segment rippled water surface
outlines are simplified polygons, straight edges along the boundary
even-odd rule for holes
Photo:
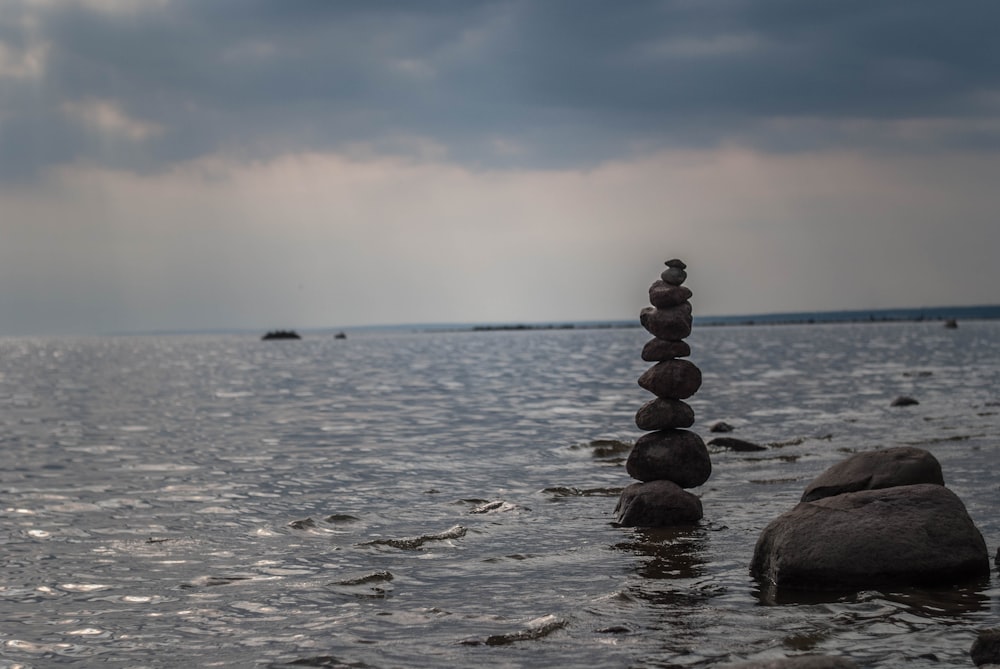
[[[864,592],[807,597],[767,592],[746,571],[759,530],[794,504],[808,481],[849,452],[907,444],[930,449],[942,463],[947,484],[963,498],[993,554],[1000,543],[998,451],[1000,446],[1000,322],[967,322],[949,331],[936,322],[698,328],[689,340],[705,382],[691,402],[699,417],[694,429],[709,440],[708,426],[721,419],[737,427],[734,436],[770,446],[760,453],[713,452],[714,476],[700,490],[706,517],[696,529],[654,532],[613,526],[618,490],[629,483],[619,442],[635,440],[634,411],[650,397],[634,381],[647,365],[638,356],[647,336],[641,329],[372,334],[275,342],[235,336],[0,340],[0,482],[4,568],[0,588],[0,667],[61,665],[126,667],[257,666],[442,667],[708,667],[740,660],[816,652],[846,655],[868,667],[972,667],[967,653],[977,630],[998,622],[996,573],[992,581],[941,591]],[[917,397],[917,406],[891,408],[894,396]]]

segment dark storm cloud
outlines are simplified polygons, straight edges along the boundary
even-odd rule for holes
[[[944,129],[920,141],[974,146],[996,140],[992,125],[1000,108],[1000,47],[992,34],[1000,21],[1000,6],[991,0],[870,2],[866,1],[743,0],[642,2],[489,0],[379,2],[180,0],[119,11],[97,10],[78,2],[26,4],[0,18],[0,37],[9,61],[47,44],[41,78],[0,70],[0,170],[6,178],[31,174],[45,165],[80,160],[145,170],[219,151],[262,157],[295,150],[327,150],[365,143],[376,150],[402,151],[402,138],[422,138],[444,147],[451,158],[471,165],[543,166],[593,163],[639,151],[674,146],[709,146],[732,140],[770,151],[849,142],[894,144],[895,139],[856,124],[926,119],[949,122]],[[112,102],[122,118],[142,124],[149,132],[97,132],[73,112],[86,102]]]

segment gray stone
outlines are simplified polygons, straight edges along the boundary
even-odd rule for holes
[[[945,586],[988,576],[990,569],[985,543],[959,498],[942,485],[917,484],[848,493],[801,503],[769,524],[758,537],[750,569],[752,575],[776,586],[797,589],[853,589],[907,586]]]
[[[679,285],[683,284],[687,277],[686,272],[682,269],[675,267],[668,267],[660,275],[662,280],[666,283],[679,286]]]
[[[691,290],[685,286],[671,285],[661,280],[657,280],[649,287],[649,298],[652,305],[659,308],[668,308],[682,304],[690,300],[693,294]]]
[[[672,428],[684,428],[692,426],[695,419],[694,410],[686,403],[679,400],[656,398],[643,405],[636,414],[635,419],[636,426],[641,430],[648,431]]]
[[[653,307],[646,307],[640,313],[640,323],[652,336],[665,340],[682,340],[690,334],[692,326],[692,315],[690,303],[686,303],[665,309],[661,309]]]
[[[970,655],[974,663],[978,666],[994,664],[1000,664],[1000,629],[990,629],[980,631],[970,650]]]
[[[800,500],[806,502],[849,492],[923,483],[945,485],[940,464],[932,454],[925,450],[912,447],[895,447],[886,449],[858,453],[830,467],[808,485]]]
[[[914,398],[906,396],[899,396],[892,401],[891,404],[892,407],[897,407],[917,405],[919,404],[919,401]]]
[[[674,341],[665,340],[657,338],[653,338],[646,343],[643,348],[641,354],[642,360],[652,362],[690,356],[691,351],[690,346],[685,342],[680,340]]]
[[[848,658],[832,656],[798,656],[780,659],[752,661],[733,665],[727,665],[722,669],[858,669],[858,665]]]
[[[676,258],[665,261],[665,265],[668,267],[686,270],[687,265],[681,260]]]
[[[681,400],[690,397],[700,388],[702,381],[702,376],[699,368],[687,360],[673,359],[659,362],[645,371],[638,379],[638,384],[644,389],[663,399],[674,399]]]
[[[767,450],[766,447],[747,441],[736,438],[728,437],[718,437],[709,441],[708,445],[729,450],[741,452],[750,452]]]
[[[698,497],[684,490],[676,484],[666,480],[654,480],[649,482],[637,483],[627,486],[622,492],[615,510],[618,524],[630,527],[660,527],[691,524],[695,523],[702,518],[703,513],[701,501]]]
[[[669,429],[647,433],[637,440],[626,462],[626,471],[631,477],[641,481],[664,480],[671,481],[683,488],[691,488],[699,486],[706,482],[711,474],[712,466],[707,448],[699,435],[691,431],[680,429]]]
[[[710,432],[717,433],[726,433],[731,432],[735,429],[731,425],[723,421],[719,421],[710,426]]]

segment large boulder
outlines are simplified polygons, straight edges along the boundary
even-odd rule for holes
[[[800,500],[806,502],[844,493],[922,483],[944,485],[941,467],[936,458],[926,450],[910,447],[899,447],[858,453],[830,467],[807,486]]]
[[[777,586],[800,589],[840,589],[916,585],[943,586],[988,576],[990,568],[986,546],[960,498],[942,485],[917,484],[848,493],[801,503],[769,524],[762,532],[756,544],[750,570],[753,575]]]
[[[647,433],[637,440],[626,462],[626,470],[631,477],[643,482],[661,479],[671,481],[683,488],[692,488],[702,485],[711,476],[711,460],[707,449],[701,437],[696,433],[681,429],[668,429]]]
[[[615,510],[619,525],[630,527],[663,527],[679,525],[693,524],[702,518],[703,511],[700,499],[674,483],[664,480],[657,480],[629,485],[623,490]]]

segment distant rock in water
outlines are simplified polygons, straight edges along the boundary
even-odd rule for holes
[[[750,452],[767,450],[767,448],[758,444],[732,437],[716,437],[708,442],[708,445],[739,452]]]
[[[920,403],[914,398],[907,396],[899,396],[892,401],[891,404],[892,407],[899,407],[917,405]]]
[[[298,340],[302,338],[298,333],[293,330],[276,330],[267,332],[261,339],[265,341],[274,340]]]
[[[947,319],[945,322],[944,327],[948,329],[955,329],[959,326],[958,325],[957,321],[954,319]]]
[[[345,333],[341,331],[341,332],[336,333],[334,336],[335,339],[340,339],[342,340],[347,338]]]
[[[710,432],[715,433],[726,433],[731,432],[735,429],[731,425],[723,421],[719,421],[710,426]]]
[[[983,666],[996,665],[1000,664],[1000,629],[989,629],[980,631],[970,650],[970,655],[976,666]]]

